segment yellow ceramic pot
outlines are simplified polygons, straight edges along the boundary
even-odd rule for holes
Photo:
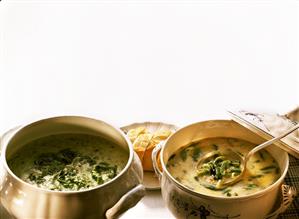
[[[180,129],[171,136],[164,144],[160,144],[153,152],[152,156],[156,173],[160,176],[162,195],[167,206],[172,213],[177,218],[216,218],[226,218],[251,219],[274,218],[287,207],[293,199],[296,192],[290,187],[283,185],[283,193],[284,197],[287,201],[282,203],[281,207],[275,211],[275,203],[280,200],[280,192],[283,180],[287,172],[289,164],[289,158],[287,153],[276,146],[267,147],[267,151],[275,158],[279,165],[281,170],[281,176],[275,183],[263,190],[250,195],[235,197],[217,197],[195,192],[177,181],[167,170],[166,165],[169,157],[181,147],[186,145],[191,142],[195,142],[202,139],[214,137],[232,137],[246,140],[256,144],[264,142],[265,140],[237,123],[229,120],[212,120],[195,123]],[[157,168],[156,155],[161,149],[160,157],[163,170],[162,172]]]

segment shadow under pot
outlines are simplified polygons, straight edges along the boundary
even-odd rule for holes
[[[195,123],[180,129],[176,132],[165,142],[157,146],[153,152],[152,157],[155,170],[160,179],[163,198],[168,208],[176,218],[236,218],[240,219],[265,218],[274,218],[288,207],[296,195],[296,190],[292,187],[282,184],[288,168],[289,162],[289,158],[287,153],[275,145],[270,146],[260,154],[253,156],[242,180],[235,184],[223,189],[217,189],[217,183],[221,181],[228,173],[239,174],[240,170],[237,162],[220,158],[216,152],[215,160],[211,159],[203,169],[198,164],[200,157],[214,150],[222,154],[222,150],[226,150],[230,148],[245,155],[247,150],[265,141],[264,139],[235,122],[230,120],[212,120]],[[159,151],[163,170],[160,171],[156,162],[156,156]],[[282,190],[283,198],[281,198],[281,191]],[[231,165],[232,169],[228,169]],[[202,182],[210,182],[207,184]],[[281,203],[280,207],[277,203]]]
[[[70,116],[64,116],[41,120],[8,132],[1,138],[0,196],[2,205],[13,218],[61,219],[90,218],[116,218],[124,212],[135,205],[145,194],[145,188],[141,185],[143,176],[142,166],[130,142],[120,129],[114,127],[102,121],[84,117]]]

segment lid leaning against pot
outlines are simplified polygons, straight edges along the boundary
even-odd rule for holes
[[[228,111],[233,120],[237,122],[243,126],[267,140],[268,140],[279,135],[288,129],[296,125],[299,121],[299,106],[296,109],[285,115],[251,112],[253,111],[240,110],[236,110]],[[299,130],[295,130],[295,131],[279,141],[275,145],[279,146],[279,147],[295,157],[299,159]]]

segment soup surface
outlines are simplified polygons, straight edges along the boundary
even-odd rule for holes
[[[176,180],[190,189],[200,193],[217,196],[232,197],[247,195],[254,193],[263,189],[274,183],[280,177],[280,168],[275,160],[266,150],[262,150],[253,155],[249,160],[247,164],[247,169],[241,181],[226,188],[218,190],[214,183],[209,184],[209,186],[203,184],[202,182],[206,181],[215,182],[220,181],[226,177],[234,177],[241,173],[240,162],[237,160],[227,160],[220,156],[219,156],[200,167],[198,166],[198,162],[201,157],[207,153],[215,150],[221,154],[227,153],[227,148],[233,147],[236,152],[243,156],[245,155],[256,145],[240,139],[232,138],[208,138],[180,149],[170,157],[167,163],[167,168],[170,173]]]
[[[27,182],[41,188],[59,191],[75,191],[87,189],[104,183],[115,177],[125,166],[128,160],[128,152],[119,146],[98,136],[82,134],[59,134],[40,138],[25,145],[9,159],[8,164],[11,169],[18,177]]]

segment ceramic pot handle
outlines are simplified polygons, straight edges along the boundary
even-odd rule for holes
[[[164,143],[164,141],[162,141],[153,149],[152,154],[152,161],[154,170],[159,179],[160,180],[162,176],[162,173],[160,169],[159,168],[157,160],[157,155],[160,151],[161,150]]]
[[[111,208],[106,211],[106,215],[105,213],[107,219],[112,219],[117,218],[123,213],[130,208],[134,206],[144,197],[145,193],[145,188],[143,185],[139,184],[124,195],[120,198],[118,202]]]
[[[280,214],[284,212],[291,204],[295,198],[296,194],[297,196],[297,191],[295,187],[291,186],[290,186],[283,184],[281,188],[282,190],[282,201],[280,207],[272,213],[266,216],[265,219],[268,219],[275,218]]]

